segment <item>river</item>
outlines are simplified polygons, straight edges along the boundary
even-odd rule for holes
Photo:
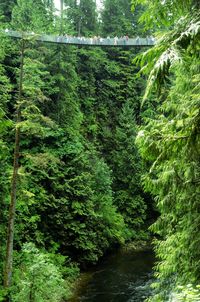
[[[93,271],[82,274],[77,290],[74,296],[69,302],[138,302],[143,302],[150,294],[150,284],[152,280],[152,267],[154,263],[154,256],[152,251],[139,251],[121,250],[105,258],[101,263],[97,265]]]

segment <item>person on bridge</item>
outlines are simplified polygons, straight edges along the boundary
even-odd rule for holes
[[[118,37],[116,35],[114,38],[114,45],[117,45],[118,43]]]
[[[107,36],[106,40],[109,45],[111,42],[110,36]]]
[[[139,45],[140,43],[140,37],[138,35],[136,38],[136,45]]]

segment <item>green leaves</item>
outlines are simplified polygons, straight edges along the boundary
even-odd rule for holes
[[[145,101],[148,97],[155,87],[159,94],[163,92],[161,90],[164,85],[166,89],[169,83],[169,79],[170,73],[173,73],[173,69],[182,64],[184,51],[188,52],[193,47],[193,55],[199,47],[199,41],[198,43],[200,32],[200,23],[197,16],[196,18],[195,14],[193,18],[185,17],[177,24],[177,27],[166,34],[164,34],[158,39],[155,47],[149,50],[135,58],[134,61],[140,64],[142,68],[140,72],[141,73],[149,74],[146,90],[143,100]]]
[[[14,28],[15,29],[21,31],[30,32],[35,31],[39,33],[46,31],[47,32],[51,24],[50,23],[52,17],[51,14],[47,14],[47,11],[45,5],[42,1],[38,0],[35,1],[31,0],[18,0],[12,11],[12,24]]]
[[[114,137],[114,142],[115,148],[112,152],[113,185],[114,200],[115,204],[119,211],[123,216],[128,230],[133,238],[139,238],[142,231],[143,224],[146,217],[146,205],[143,199],[140,178],[142,168],[138,151],[135,145],[136,127],[134,117],[134,112],[131,103],[127,101],[123,106],[120,114]]]
[[[196,301],[198,302],[200,298],[200,294],[199,287],[198,285],[195,289],[192,285],[193,284],[189,284],[186,286],[178,286],[177,291],[179,292],[172,293],[172,297],[178,301],[194,302]]]
[[[145,72],[150,70],[145,97],[146,99],[150,96],[156,107],[154,116],[145,120],[146,124],[139,133],[137,139],[142,155],[147,161],[150,166],[149,170],[143,178],[145,189],[154,195],[160,216],[150,229],[162,238],[155,243],[157,255],[160,261],[156,267],[156,276],[158,280],[156,284],[155,294],[151,301],[162,301],[170,299],[170,292],[176,292],[176,286],[180,284],[186,285],[190,282],[197,285],[199,279],[198,266],[200,255],[197,249],[198,244],[199,216],[198,204],[199,196],[199,153],[198,148],[200,139],[199,134],[199,100],[200,90],[196,80],[199,76],[199,63],[197,63],[199,55],[196,50],[199,46],[198,38],[199,34],[199,22],[194,9],[192,16],[188,13],[181,18],[181,22],[176,22],[176,27],[165,34],[154,48],[148,51],[139,58]],[[178,301],[184,299],[184,291],[186,300],[191,301],[197,297],[193,291],[184,287],[183,294],[174,294],[174,298]],[[191,4],[184,1],[185,7],[180,6],[180,14]],[[173,7],[173,13],[177,12],[176,2]],[[151,102],[147,100],[146,107]],[[156,99],[155,92],[159,93]],[[168,5],[167,0],[163,6]]]
[[[185,16],[195,5],[192,3],[195,1],[189,0],[177,0],[173,1],[167,0],[162,2],[158,0],[153,1],[153,2],[149,0],[136,0],[132,1],[132,6],[133,10],[138,6],[136,5],[140,5],[144,6],[144,12],[140,18],[140,22],[144,24],[145,28],[149,30],[151,28],[162,29],[176,24],[178,20],[181,20],[183,16]]]
[[[59,268],[58,263],[55,265],[51,258],[51,255],[40,251],[31,243],[27,243],[23,245],[22,252],[19,259],[18,267],[14,273],[14,282],[12,290],[12,298],[14,302],[26,301],[55,302],[59,302],[69,297],[71,290],[68,284],[66,284],[62,276],[61,268]],[[73,271],[73,268],[70,269]]]
[[[127,36],[125,35],[131,36],[139,34],[140,29],[138,25],[138,16],[137,12],[134,14],[131,13],[131,1],[129,0],[105,0],[104,3],[104,7],[102,11],[102,24],[101,24],[103,36],[119,36],[117,37],[123,36]]]

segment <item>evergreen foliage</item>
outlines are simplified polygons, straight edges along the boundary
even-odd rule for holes
[[[12,300],[16,302],[26,301],[35,302],[47,302],[45,301],[54,302],[61,301],[68,298],[71,292],[70,285],[65,282],[63,278],[63,268],[58,265],[65,265],[65,261],[64,257],[58,258],[58,261],[52,259],[51,254],[44,253],[40,251],[31,243],[26,243],[23,247],[21,252],[17,259],[18,265],[14,272],[14,281],[12,289]],[[72,276],[76,277],[77,272],[75,267],[71,267],[67,273],[70,275],[70,281],[74,281],[73,280]]]
[[[130,35],[131,36],[135,35],[139,35],[139,29],[137,21],[138,17],[138,14],[136,10],[133,14],[133,12],[131,12],[131,1],[129,0],[104,0],[104,8],[102,14],[102,32],[104,36],[117,36],[117,37]]]
[[[113,160],[112,164],[114,177],[113,184],[113,189],[115,196],[115,202],[119,210],[122,214],[129,229],[132,233],[130,238],[141,238],[142,226],[145,220],[146,210],[146,205],[143,199],[142,195],[140,179],[141,173],[141,163],[139,155],[136,147],[134,143],[136,135],[136,129],[133,110],[128,102],[123,105],[119,119],[119,124],[116,128],[114,140],[115,148],[111,153]]]
[[[161,6],[155,1],[152,8],[150,1],[145,1],[156,13],[160,8],[160,13],[171,8],[172,12],[171,27],[161,38],[155,48],[142,55],[139,59],[146,73],[151,69],[144,98],[147,103],[150,93],[155,92],[160,93],[156,100],[156,113],[153,119],[146,119],[146,126],[142,127],[137,139],[142,155],[147,161],[151,162],[151,166],[148,172],[144,177],[144,185],[145,189],[155,195],[157,206],[160,212],[160,216],[157,221],[151,228],[158,236],[155,242],[156,250],[159,261],[156,267],[156,275],[158,282],[154,284],[156,294],[150,301],[168,301],[170,294],[179,285],[183,286],[186,293],[185,286],[190,283],[195,285],[199,283],[199,269],[198,265],[200,257],[198,248],[199,244],[198,234],[199,230],[199,153],[199,97],[200,93],[199,86],[199,16],[194,1],[175,1],[173,8],[168,1]],[[167,18],[158,14],[158,21],[163,25]],[[191,301],[193,293],[190,297],[189,290],[185,301]],[[183,294],[177,297],[178,301],[185,298]],[[198,300],[197,296],[192,301]]]
[[[65,0],[65,3],[68,8],[67,13],[69,20],[73,23],[74,27],[74,33],[79,36],[89,36],[97,34],[98,27],[97,26],[97,19],[96,2],[93,0],[79,0],[81,1],[73,0]]]

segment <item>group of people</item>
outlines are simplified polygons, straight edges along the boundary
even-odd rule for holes
[[[66,35],[58,36],[56,37],[57,41],[58,42],[62,43],[77,44],[81,44],[100,45],[138,45],[142,44],[153,45],[155,42],[155,38],[151,36],[144,38],[140,38],[139,36],[135,38],[129,38],[128,35],[122,37],[118,37],[116,36],[113,38],[109,36],[106,37],[108,38],[103,38],[99,36],[96,36],[88,38],[81,36],[76,37],[68,35],[64,34]]]
[[[95,44],[93,45],[99,44],[97,45],[106,44],[111,44],[118,45],[119,42],[123,42],[125,44],[129,39],[129,37],[127,36],[122,37],[118,38],[116,35],[113,39],[109,35],[107,38],[103,38],[99,36],[90,37],[88,38],[81,36],[76,37],[65,34],[66,35],[58,36],[57,37],[57,42],[62,42],[71,43],[78,42],[78,44]]]

